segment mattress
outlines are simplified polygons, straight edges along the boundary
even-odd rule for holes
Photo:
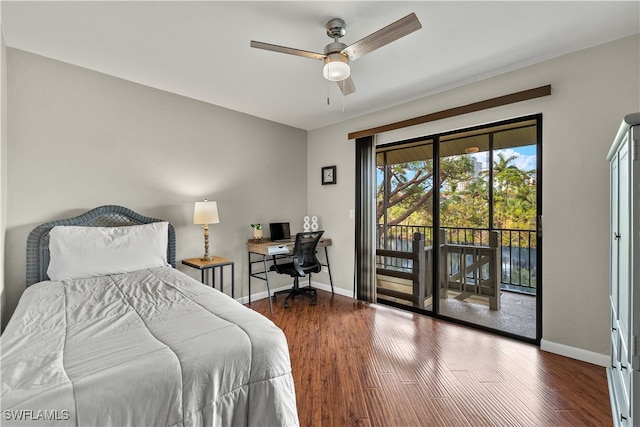
[[[57,282],[51,281],[37,283],[26,290],[2,336],[1,403],[3,425],[29,425],[244,426],[294,426],[299,424],[287,342],[283,332],[268,319],[219,292],[170,267],[163,267],[128,273]]]

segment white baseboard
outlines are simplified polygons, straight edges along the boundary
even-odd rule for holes
[[[334,284],[334,292],[339,295],[348,297],[353,298],[353,291],[337,287]],[[331,285],[312,281],[311,284],[315,289],[331,292]],[[267,298],[267,292],[266,290],[262,292],[251,294],[251,301],[255,301]],[[290,289],[293,285],[293,283],[279,287],[270,290],[272,294],[278,291]],[[243,304],[249,303],[249,296],[244,296],[246,297],[236,298],[237,301]]]
[[[353,298],[353,291],[337,287],[334,284],[334,293],[343,296],[350,297],[348,298]],[[329,284],[320,283],[312,281],[312,286],[320,290],[331,292],[331,285]]]
[[[605,367],[609,366],[610,362],[610,356],[586,350],[557,343],[542,339],[540,345],[541,350],[557,354],[600,366]]]

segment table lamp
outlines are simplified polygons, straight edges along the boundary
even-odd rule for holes
[[[205,252],[201,260],[206,261],[212,260],[213,258],[209,253],[209,232],[208,225],[211,224],[219,223],[219,216],[216,201],[207,201],[206,199],[202,202],[195,202],[194,215],[194,224],[203,225]]]

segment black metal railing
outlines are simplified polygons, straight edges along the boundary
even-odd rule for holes
[[[499,240],[501,247],[501,284],[503,289],[508,289],[531,293],[535,293],[537,285],[537,261],[536,234],[535,230],[500,229],[485,229],[458,227],[441,227],[445,231],[446,241],[452,244],[476,246],[488,246],[490,231],[495,231],[499,233]],[[418,232],[424,235],[425,246],[432,246],[432,227],[415,225],[398,225],[390,226],[378,225],[377,232],[378,249],[411,252],[412,248],[413,234]],[[378,267],[389,269],[411,269],[411,260],[404,260],[396,258],[379,257],[377,259]]]

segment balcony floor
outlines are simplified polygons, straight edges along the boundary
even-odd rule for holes
[[[501,291],[501,305],[500,310],[490,310],[487,298],[472,297],[461,300],[455,299],[457,293],[449,290],[449,298],[440,300],[440,314],[449,317],[529,338],[535,339],[536,333],[536,295],[505,291]],[[379,299],[389,300],[401,304],[411,305],[406,301],[378,294]],[[430,297],[425,302],[426,310],[432,310]],[[399,284],[394,284],[397,289]]]
[[[468,298],[463,301],[452,298],[440,301],[440,314],[450,317],[518,335],[529,338],[535,338],[536,332],[536,297],[532,295],[503,291],[501,295],[501,305],[500,310],[490,310],[486,299],[480,298]],[[450,296],[455,296],[453,292],[450,291]]]

